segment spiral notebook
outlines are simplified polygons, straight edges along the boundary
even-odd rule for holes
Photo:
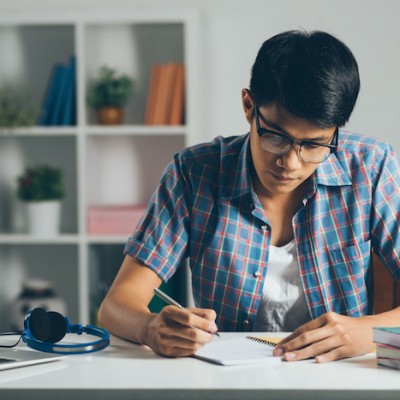
[[[215,338],[215,339],[197,351],[194,357],[210,362],[222,365],[239,365],[270,362],[276,360],[280,361],[281,358],[273,357],[272,352],[274,348],[280,339],[268,338],[262,338],[250,336],[224,340]]]

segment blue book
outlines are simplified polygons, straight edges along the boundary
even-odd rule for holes
[[[50,118],[57,94],[63,68],[63,64],[55,64],[52,69],[48,83],[46,93],[42,105],[41,113],[38,121],[38,125],[44,126],[49,125]]]
[[[69,63],[67,72],[65,92],[63,99],[64,104],[62,104],[61,116],[59,124],[65,126],[71,126],[76,124],[76,60],[74,56],[72,56]]]
[[[60,68],[60,72],[58,76],[56,91],[52,104],[51,110],[48,121],[47,125],[56,126],[60,125],[61,120],[62,112],[65,102],[65,97],[68,84],[68,66],[63,64]]]

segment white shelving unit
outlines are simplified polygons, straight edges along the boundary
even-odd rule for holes
[[[85,323],[94,322],[94,312],[105,290],[104,285],[111,282],[121,264],[123,247],[128,237],[114,236],[92,236],[87,233],[87,210],[90,205],[144,204],[148,201],[158,182],[162,172],[174,153],[195,142],[198,135],[198,74],[199,41],[197,13],[187,10],[172,10],[144,11],[129,9],[112,14],[25,16],[17,15],[0,18],[0,83],[21,83],[30,87],[36,100],[41,104],[52,67],[57,62],[66,62],[73,53],[77,62],[77,125],[72,127],[36,127],[0,133],[0,322],[0,329],[7,329],[7,308],[18,294],[26,277],[38,277],[52,280],[58,294],[66,300],[70,320]],[[26,166],[36,162],[48,163],[62,168],[65,175],[67,197],[63,201],[61,234],[56,237],[35,237],[27,235],[23,213],[23,205],[15,198],[16,178]],[[182,126],[145,126],[143,122],[151,68],[154,63],[164,63],[169,61],[183,62],[185,66],[186,92],[186,123]],[[112,127],[99,126],[85,100],[88,82],[102,65],[108,65],[132,76],[134,80],[134,95],[125,109],[124,125]]]

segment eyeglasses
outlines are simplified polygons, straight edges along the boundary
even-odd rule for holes
[[[256,127],[260,140],[261,148],[266,151],[273,154],[280,155],[286,154],[294,145],[299,145],[298,151],[298,155],[303,162],[310,163],[320,163],[326,160],[330,155],[332,153],[336,151],[338,144],[338,128],[334,131],[330,144],[324,143],[319,143],[314,141],[304,140],[298,141],[285,134],[260,127],[260,121],[259,123],[260,114],[257,107],[255,107]]]

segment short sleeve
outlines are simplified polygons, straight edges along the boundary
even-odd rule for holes
[[[383,160],[374,167],[379,169],[376,173],[376,185],[373,192],[373,213],[371,223],[372,242],[374,249],[395,278],[400,280],[400,162],[392,147],[388,145]]]
[[[183,261],[187,257],[190,227],[190,205],[191,191],[188,182],[181,169],[182,160],[176,155],[165,171],[158,186],[151,199],[145,214],[135,231],[126,244],[124,252],[137,259],[153,270],[166,282],[176,271]]]

